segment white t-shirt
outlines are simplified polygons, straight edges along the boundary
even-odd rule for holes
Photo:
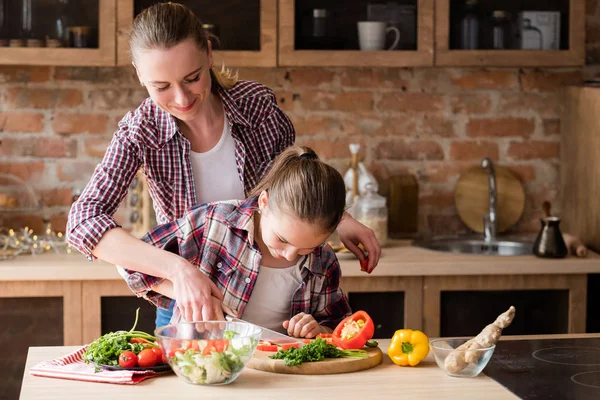
[[[297,264],[291,267],[283,268],[274,268],[261,265],[259,271],[252,293],[241,318],[247,321],[281,333],[287,334],[286,330],[282,327],[282,322],[290,318],[291,302],[293,295],[302,283],[302,277],[300,271],[300,266],[305,257],[301,257]]]
[[[239,176],[235,156],[235,141],[231,133],[231,127],[225,114],[223,131],[219,141],[213,148],[206,152],[200,153],[191,151],[190,156],[197,200],[197,205],[205,203],[224,200],[241,200],[245,199],[245,195],[242,183]]]

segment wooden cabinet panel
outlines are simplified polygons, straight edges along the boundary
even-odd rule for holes
[[[2,354],[0,358],[0,369],[2,373],[0,388],[0,399],[18,399],[28,350],[29,346],[59,346],[63,345],[64,332],[63,327],[63,299],[59,297],[30,297],[28,298],[0,298],[0,342],[4,344]]]
[[[334,24],[333,30],[340,30],[339,34],[342,40],[342,44],[336,43],[334,47],[343,49],[303,50],[296,48],[296,36],[300,31],[296,26],[300,18],[296,14],[296,3],[304,0],[279,0],[279,25],[278,36],[279,40],[278,59],[278,66],[339,66],[360,67],[371,66],[392,67],[431,66],[433,62],[433,0],[415,0],[417,24],[417,50],[371,51],[358,51],[356,22],[366,20],[367,10],[367,1],[353,2],[338,1],[330,2],[323,5],[318,2],[307,2],[316,8],[337,7],[337,15],[330,23]],[[351,8],[349,4],[358,4],[361,8],[358,12],[356,7]],[[351,15],[340,15],[349,11]]]
[[[507,335],[556,334],[568,333],[568,319],[569,295],[568,290],[505,290],[503,291],[445,291],[441,293],[440,304],[440,335],[444,337],[461,336],[475,336],[486,326],[494,321],[498,315],[507,310],[511,305],[515,307],[517,311],[511,325],[502,332]]]
[[[375,323],[375,327],[374,338],[391,338],[396,330],[404,328],[404,292],[386,292],[380,293],[368,292],[364,293],[356,292],[348,294],[350,306],[354,312],[361,310],[366,311]]]
[[[97,21],[97,28],[91,25],[92,31],[90,35],[93,39],[92,46],[97,44],[97,48],[79,48],[63,47],[59,48],[43,47],[0,47],[0,64],[25,65],[83,66],[114,66],[116,59],[115,45],[116,19],[116,0],[95,0],[86,5],[84,0],[75,0],[72,2],[83,8],[88,8],[97,12],[97,17],[84,19],[82,21]],[[18,8],[7,17],[20,20]],[[36,39],[45,40],[45,32],[36,32]],[[43,21],[37,24],[41,29],[50,24]],[[40,5],[34,2],[34,9]],[[45,16],[46,21],[51,17]],[[82,23],[78,20],[73,23]],[[36,26],[35,19],[32,24]]]
[[[221,33],[222,44],[226,49],[214,51],[215,61],[219,66],[222,62],[227,66],[239,66],[272,67],[276,66],[276,60],[277,0],[227,0],[216,4],[207,0],[199,1],[179,0],[197,14],[204,24],[210,22],[218,26]],[[117,65],[130,65],[131,61],[129,53],[128,36],[135,14],[156,1],[142,0],[118,0],[117,7]]]
[[[490,34],[491,21],[489,17],[492,10],[505,10],[514,15],[517,11],[528,10],[555,10],[560,11],[563,18],[561,28],[563,40],[560,50],[518,50],[514,49],[498,50],[479,49],[475,50],[458,50],[456,43],[456,25],[461,21],[454,11],[455,7],[460,6],[465,1],[447,0],[435,0],[435,66],[495,66],[500,67],[567,66],[585,65],[585,0],[495,0],[478,3],[484,4],[486,13],[481,24],[480,37],[484,39]],[[490,47],[483,39],[483,48]]]

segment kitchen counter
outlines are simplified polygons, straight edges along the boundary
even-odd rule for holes
[[[538,291],[568,291],[568,333],[585,333],[586,319],[587,273],[600,273],[600,255],[590,251],[587,258],[570,257],[556,260],[543,259],[532,256],[512,256],[508,257],[473,255],[460,255],[429,250],[411,246],[409,241],[393,241],[384,250],[378,266],[371,275],[360,271],[358,261],[345,255],[340,261],[342,272],[341,288],[352,297],[352,293],[403,293],[403,320],[393,324],[424,330],[431,336],[439,336],[441,332],[440,320],[441,316],[442,293],[450,291],[509,291],[513,290]],[[102,299],[108,297],[133,296],[113,265],[100,261],[89,262],[81,254],[61,255],[46,253],[38,256],[23,255],[11,260],[0,261],[0,297],[63,297],[63,311],[64,345],[75,345],[88,343],[101,334]]]
[[[378,266],[371,275],[361,272],[357,259],[351,258],[346,254],[339,257],[343,277],[391,277],[432,276],[499,275],[575,274],[600,273],[600,255],[590,251],[587,258],[568,257],[563,259],[543,259],[533,256],[503,256],[463,255],[434,251],[411,246],[409,241],[392,241],[389,246],[385,247]],[[33,279],[40,280],[122,280],[113,265],[98,260],[90,262],[80,254],[62,255],[46,253],[38,256],[22,255],[10,260],[0,261],[0,281],[16,281]]]
[[[312,398],[351,399],[415,398],[424,399],[480,399],[484,392],[486,400],[517,399],[515,396],[491,379],[483,375],[473,379],[459,379],[448,377],[437,366],[431,354],[416,368],[405,368],[394,365],[386,354],[389,340],[380,340],[380,346],[384,352],[383,363],[372,369],[351,373],[319,376],[307,375],[285,375],[259,371],[246,368],[233,384],[222,386],[196,386],[187,384],[173,374],[158,377],[146,380],[136,385],[117,385],[80,382],[31,376],[27,372],[29,368],[39,362],[61,356],[75,349],[74,347],[31,347],[28,354],[20,400],[41,399],[95,399],[104,400],[108,398],[113,400],[137,398],[218,399],[308,399]]]
[[[110,399],[151,398],[204,399],[272,399],[342,398],[347,400],[356,399],[396,399],[400,397],[410,399],[482,399],[490,400],[501,399],[519,399],[514,394],[491,378],[483,374],[471,379],[452,378],[446,375],[435,363],[431,352],[418,367],[400,367],[392,363],[386,354],[389,338],[378,341],[384,354],[382,364],[372,369],[352,373],[316,376],[300,375],[281,375],[246,368],[235,382],[229,385],[212,387],[188,385],[174,375],[167,375],[149,379],[137,385],[117,385],[82,382],[32,376],[26,371],[38,362],[58,357],[72,351],[76,347],[30,347],[28,355],[20,400],[39,399]],[[544,347],[544,340],[584,338],[600,338],[600,334],[570,335],[503,336],[500,341],[539,340],[540,348]],[[508,378],[512,383],[531,378],[527,375],[517,371]],[[543,388],[539,387],[533,389],[538,391],[541,396]],[[568,393],[576,393],[577,386],[573,386],[573,391]],[[516,354],[513,361],[519,361]],[[546,379],[558,378],[550,376]]]

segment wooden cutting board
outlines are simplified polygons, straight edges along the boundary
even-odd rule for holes
[[[340,358],[332,359],[326,359],[322,361],[314,362],[306,362],[296,366],[286,367],[283,360],[278,360],[270,359],[269,356],[275,354],[272,352],[265,352],[257,350],[252,359],[248,362],[247,367],[257,370],[268,372],[287,374],[316,375],[335,374],[359,371],[375,367],[382,362],[382,350],[379,347],[366,349],[369,357],[362,359]]]
[[[462,174],[455,188],[454,195],[455,205],[460,219],[471,229],[476,232],[483,232],[483,217],[489,214],[489,191],[488,172],[477,165]],[[523,212],[525,203],[525,192],[522,184],[517,176],[507,168],[499,166],[495,166],[497,193],[497,233],[504,232],[514,225],[520,218]]]

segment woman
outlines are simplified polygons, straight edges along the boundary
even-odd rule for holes
[[[198,18],[184,6],[176,3],[159,3],[143,11],[134,21],[130,37],[131,56],[141,85],[146,87],[150,96],[134,111],[129,113],[122,119],[102,161],[97,167],[90,181],[70,211],[67,229],[68,242],[90,258],[96,257],[132,271],[126,278],[132,287],[140,290],[149,286],[144,277],[148,275],[164,278],[172,283],[176,302],[180,309],[192,310],[189,319],[196,320],[212,319],[222,297],[214,284],[191,263],[179,256],[154,247],[132,236],[118,225],[112,216],[127,192],[127,187],[140,167],[146,175],[158,222],[162,224],[179,218],[192,206],[215,200],[242,199],[258,182],[276,155],[295,142],[295,133],[289,118],[278,108],[272,90],[255,82],[239,81],[229,70],[216,68],[213,63],[212,46]],[[380,248],[372,231],[345,214],[337,230],[342,241],[361,261],[366,257],[357,246],[361,242],[369,253],[368,273],[372,271],[379,259]],[[167,322],[171,314],[159,311],[158,318]]]

